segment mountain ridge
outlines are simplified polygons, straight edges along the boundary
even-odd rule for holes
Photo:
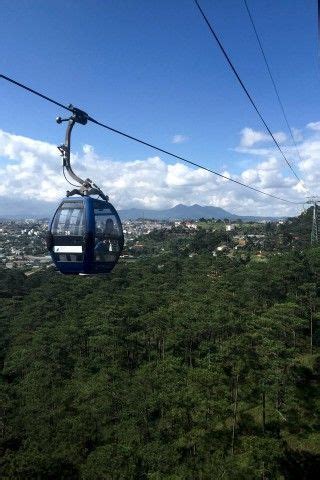
[[[158,220],[199,220],[200,218],[211,219],[211,218],[223,220],[224,219],[235,220],[239,219],[252,220],[277,220],[277,217],[246,216],[234,214],[220,207],[210,206],[202,206],[198,204],[194,204],[189,206],[180,203],[171,208],[158,210],[135,208],[119,210],[119,215],[122,220],[136,220],[140,218]]]
[[[279,217],[252,215],[251,216],[234,214],[220,207],[210,206],[203,206],[198,204],[188,205],[180,203],[173,207],[159,210],[153,209],[133,208],[118,210],[121,220],[151,219],[156,220],[199,220],[200,218],[211,219],[213,218],[222,220],[226,219],[233,220],[240,220],[275,221],[281,218]],[[56,203],[51,202],[44,207],[43,204],[41,209],[34,209],[33,213],[24,211],[22,207],[14,213],[8,213],[0,212],[0,220],[33,218],[40,219],[50,219],[57,207]],[[13,210],[8,208],[7,211]]]

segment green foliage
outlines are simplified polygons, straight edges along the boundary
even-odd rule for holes
[[[274,255],[262,263],[201,253],[214,247],[224,234],[201,230],[187,241],[198,255],[194,257],[165,253],[118,266],[112,275],[104,277],[65,277],[52,271],[40,272],[27,278],[13,271],[3,271],[1,285],[1,357],[3,366],[0,394],[2,416],[1,465],[3,479],[46,479],[121,480],[125,479],[174,480],[314,478],[293,475],[304,464],[311,476],[319,463],[320,355],[316,339],[319,335],[319,281],[320,249]],[[153,241],[171,242],[163,232],[158,239],[153,235]]]
[[[11,269],[7,269],[3,267],[0,267],[0,298],[9,298],[15,295],[19,295],[25,292],[25,277],[23,273],[19,271]]]

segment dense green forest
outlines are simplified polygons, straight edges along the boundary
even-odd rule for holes
[[[103,277],[65,277],[50,269],[27,277],[17,271],[2,270],[0,275],[1,365],[1,467],[3,479],[50,479],[117,480],[124,479],[175,480],[314,479],[320,468],[320,247],[270,253],[262,263],[248,255],[231,258],[209,254],[204,241],[196,256],[182,255],[178,250],[139,258],[129,263],[120,263],[111,275]]]

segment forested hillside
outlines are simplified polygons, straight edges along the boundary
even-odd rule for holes
[[[51,270],[29,276],[3,270],[0,277],[1,324],[1,362],[3,367],[1,389],[2,479],[50,479],[117,480],[128,479],[173,480],[312,479],[320,469],[320,331],[319,326],[320,248],[313,249],[270,255],[263,263],[244,258],[213,257],[204,251],[192,257],[169,253],[118,265],[112,275],[104,277],[65,277]]]

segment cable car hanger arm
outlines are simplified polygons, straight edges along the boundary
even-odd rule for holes
[[[63,159],[63,166],[71,177],[72,178],[81,185],[79,189],[75,189],[67,192],[67,196],[71,196],[77,194],[82,196],[85,195],[98,195],[105,200],[108,201],[108,197],[101,190],[92,180],[88,178],[84,180],[77,175],[73,170],[71,166],[71,135],[75,123],[86,125],[89,118],[87,113],[71,105],[67,108],[72,112],[72,117],[64,119],[60,117],[56,117],[56,122],[59,124],[68,120],[68,123],[65,138],[65,143],[59,146],[58,147]]]

